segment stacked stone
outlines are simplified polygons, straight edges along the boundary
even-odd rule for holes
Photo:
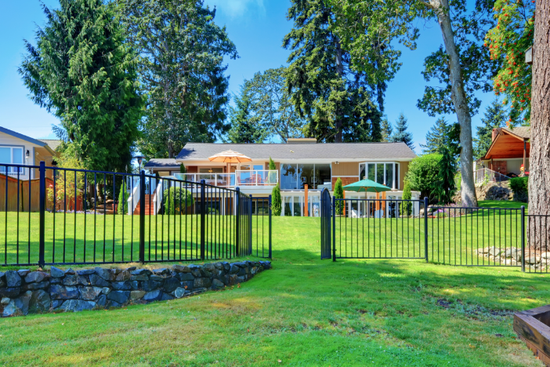
[[[103,308],[120,307],[130,304],[140,304],[189,296],[209,290],[217,290],[247,281],[259,272],[271,268],[270,261],[244,261],[235,263],[221,262],[202,265],[174,265],[170,268],[152,269],[139,269],[132,267],[125,269],[106,269],[102,268],[75,270],[69,269],[65,271],[52,266],[50,272],[25,270],[0,272],[0,316],[7,317],[54,311],[79,311]]]

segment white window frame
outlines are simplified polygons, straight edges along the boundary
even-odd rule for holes
[[[370,162],[366,161],[368,162],[363,162],[359,163],[359,179],[361,180],[368,176],[368,172],[367,170],[368,164],[375,164],[375,173],[378,172],[377,165],[382,164],[384,165],[384,175],[383,184],[386,185],[386,164],[394,164],[394,178],[393,182],[392,189],[400,190],[400,163],[395,161],[381,162]],[[362,166],[365,167],[365,177],[361,177]]]
[[[25,147],[23,146],[0,145],[0,148],[8,148],[10,151],[10,161],[8,162],[0,162],[0,164],[10,164],[25,165]],[[8,175],[13,174],[17,174],[19,171],[19,173],[24,175],[25,173],[25,169],[21,167],[7,167],[7,173]],[[14,149],[20,149],[21,151],[21,163],[14,163]],[[0,167],[0,171],[1,175],[6,173],[5,167]]]

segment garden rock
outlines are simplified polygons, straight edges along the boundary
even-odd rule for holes
[[[194,281],[195,277],[190,273],[180,273],[178,277],[181,281]]]
[[[53,285],[52,284],[50,293],[52,294],[52,298],[54,299],[63,300],[75,299],[79,297],[79,292],[77,288],[75,287],[67,286],[67,287],[59,285]]]
[[[25,289],[30,290],[46,289],[49,287],[50,283],[49,281],[44,281],[39,283],[35,283],[27,284]]]
[[[21,310],[21,309],[17,307],[14,300],[11,300],[8,305],[4,307],[2,314],[3,317],[22,316],[25,315]]]
[[[112,273],[111,269],[106,269],[98,267],[97,267],[94,269],[96,274],[103,279],[107,281],[109,281],[113,280],[113,271]]]
[[[31,271],[27,269],[21,269],[16,272],[20,275],[21,279],[22,278],[26,277]]]
[[[173,265],[172,268],[175,272],[182,273],[189,273],[191,271],[188,266],[178,265]]]
[[[7,271],[5,274],[6,281],[7,287],[20,287],[22,283],[22,280],[20,275],[15,271]]]
[[[21,288],[19,287],[16,287],[12,288],[0,288],[0,297],[4,297],[13,298],[17,297],[20,293],[21,292]]]
[[[11,299],[7,297],[3,297],[2,299],[1,297],[0,304],[6,306],[4,305],[10,304],[8,303],[12,300]]]
[[[107,299],[113,301],[114,301],[120,304],[125,304],[128,300],[130,296],[130,292],[128,291],[112,291],[107,295]]]
[[[139,300],[143,298],[143,297],[146,293],[145,291],[137,290],[135,291],[131,291],[130,295],[130,299],[133,301]]]
[[[64,285],[73,286],[78,284],[78,279],[76,275],[68,275],[63,279],[63,283]]]
[[[42,290],[33,291],[30,301],[29,309],[29,313],[41,313],[49,311],[51,307],[51,300],[50,296],[46,291]]]
[[[95,273],[95,269],[84,269],[80,270],[77,270],[77,275],[83,276],[87,276],[91,275]]]
[[[163,287],[165,292],[170,293],[171,293],[177,289],[180,285],[180,281],[176,278],[174,277],[173,277],[166,279],[166,280]]]
[[[180,287],[181,288],[177,288],[174,292],[174,296],[179,299],[189,294],[190,293],[189,291],[185,289]]]
[[[90,281],[91,285],[95,286],[104,287],[109,287],[110,285],[111,284],[96,274],[92,274],[91,276],[90,274]]]
[[[91,301],[77,300],[68,300],[63,303],[59,309],[68,312],[72,311],[73,312],[78,312],[86,310],[91,310],[95,308],[96,307],[96,303]]]
[[[83,300],[92,301],[96,299],[103,292],[103,288],[97,287],[88,287],[80,286],[79,289],[81,297]]]
[[[161,299],[162,298],[162,294],[163,292],[159,290],[155,290],[147,293],[143,296],[143,300],[148,302],[157,301]]]
[[[107,296],[103,294],[101,295],[100,295],[96,301],[97,308],[98,307],[105,308],[107,305]]]
[[[160,283],[164,282],[164,280],[165,278],[159,275],[151,275],[150,278],[150,280],[155,281]]]
[[[150,280],[146,281],[141,282],[141,286],[140,288],[147,292],[152,291],[157,289],[162,285],[161,283]]]
[[[160,300],[163,301],[173,300],[175,297],[169,294],[163,292],[162,296]]]
[[[222,281],[221,281],[217,279],[214,279],[212,282],[212,288],[215,289],[220,289],[226,286],[225,285]]]
[[[47,273],[38,271],[34,272],[32,272],[28,274],[25,278],[25,282],[28,283],[37,283],[41,282],[48,277],[49,277]]]
[[[3,287],[5,287],[6,286],[4,278],[4,273],[2,272],[0,272],[0,288]]]
[[[53,266],[50,269],[50,275],[55,278],[60,278],[65,276],[65,275],[64,271]]]
[[[208,278],[196,278],[194,281],[194,288],[209,288],[212,284],[212,280]]]
[[[69,269],[65,271],[65,275],[76,275],[76,271],[74,269],[70,268]]]
[[[123,282],[115,282],[111,283],[114,290],[126,290],[128,291],[132,289],[131,283],[129,281],[125,281]]]
[[[530,256],[532,257],[526,257],[525,262],[528,264],[532,264],[532,265],[536,264],[540,262],[540,258],[539,258],[535,256]]]
[[[546,260],[550,260],[550,252],[544,252],[540,255],[541,259]]]
[[[131,276],[129,271],[124,270],[116,276],[116,281],[118,282],[130,280]]]

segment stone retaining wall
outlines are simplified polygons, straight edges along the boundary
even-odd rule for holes
[[[174,265],[169,268],[150,269],[138,269],[134,267],[123,269],[106,269],[102,268],[75,270],[69,269],[65,271],[52,266],[50,271],[34,271],[24,270],[0,272],[0,316],[7,317],[55,311],[77,311],[116,307],[132,304],[140,304],[189,296],[208,290],[216,290],[247,281],[256,274],[271,267],[270,261],[244,261],[235,263],[222,262],[202,265]]]

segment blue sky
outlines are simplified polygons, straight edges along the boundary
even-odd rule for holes
[[[292,23],[285,18],[290,2],[285,0],[205,0],[206,4],[218,7],[216,22],[220,25],[225,25],[230,38],[236,45],[240,58],[236,60],[228,60],[228,74],[230,78],[230,93],[236,93],[244,80],[252,77],[256,72],[285,65],[289,52],[281,47],[283,37],[292,28]],[[7,0],[0,0],[0,43],[2,50],[0,57],[0,111],[2,111],[0,126],[37,138],[53,137],[50,125],[58,123],[56,118],[30,101],[28,94],[17,71],[25,52],[23,39],[32,39],[37,25],[44,26],[45,20],[38,0],[11,1]],[[404,50],[401,60],[403,64],[395,79],[390,83],[387,91],[385,111],[392,124],[401,112],[407,117],[418,153],[420,143],[424,143],[426,133],[436,120],[417,108],[415,103],[421,97],[426,84],[421,75],[424,59],[443,42],[438,25],[434,23],[422,25],[418,48],[414,51]],[[495,97],[491,94],[481,95],[484,102],[478,115],[473,117],[473,126],[479,125],[484,109]],[[58,0],[43,0],[47,6],[54,7],[58,5]],[[447,117],[451,122],[456,120],[452,115]]]

